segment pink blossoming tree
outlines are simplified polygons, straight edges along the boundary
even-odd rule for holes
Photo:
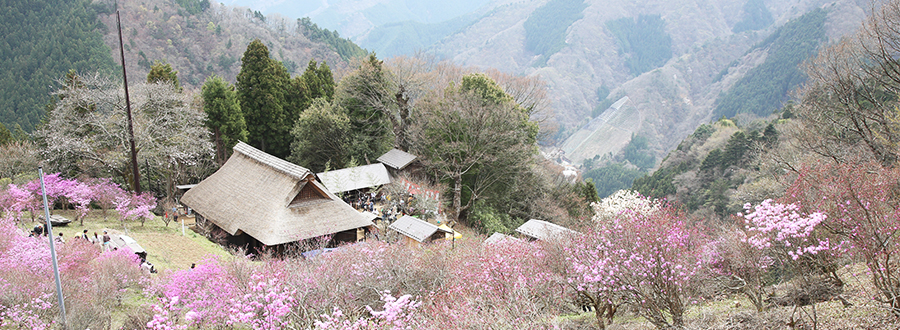
[[[693,285],[703,273],[699,250],[703,238],[693,226],[686,221],[686,216],[671,205],[659,203],[652,208],[633,210],[625,207],[617,216],[597,220],[596,230],[586,234],[570,252],[573,272],[568,281],[576,284],[579,289],[598,293],[597,297],[612,304],[615,297],[620,297],[625,301],[638,307],[639,314],[660,329],[684,327],[684,315]],[[602,324],[598,314],[598,323]]]
[[[893,314],[900,317],[900,242],[897,238],[900,234],[900,198],[897,193],[900,183],[900,167],[887,168],[875,162],[860,162],[843,164],[819,164],[801,169],[800,175],[789,188],[785,194],[785,200],[798,202],[810,209],[820,211],[829,216],[824,222],[831,234],[846,242],[845,246],[853,257],[865,263],[871,274],[873,283],[880,293],[879,300],[889,306]]]

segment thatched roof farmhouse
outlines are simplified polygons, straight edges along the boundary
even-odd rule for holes
[[[307,169],[268,154],[240,141],[234,148],[234,153],[220,169],[185,193],[181,202],[198,213],[198,222],[205,221],[213,224],[229,235],[228,240],[233,244],[255,247],[259,245],[272,246],[333,234],[336,241],[355,241],[363,237],[363,229],[374,225],[370,220],[337,197],[316,181],[314,173]]]

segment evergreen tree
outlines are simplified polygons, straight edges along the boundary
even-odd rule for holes
[[[233,146],[240,140],[247,140],[247,134],[246,125],[234,87],[227,82],[221,77],[214,75],[207,79],[202,88],[203,109],[207,116],[204,124],[212,133],[216,151],[216,159],[218,164],[224,164]]]
[[[327,165],[337,168],[343,168],[351,163],[348,157],[348,152],[350,145],[350,133],[351,128],[350,119],[345,112],[335,108],[324,98],[316,98],[307,110],[300,114],[292,133],[294,139],[290,161],[299,164],[317,172],[325,170]]]
[[[474,73],[463,76],[460,84],[461,86],[461,90],[465,92],[472,92],[478,95],[486,102],[491,102],[498,104],[509,102],[513,102],[513,98],[508,94],[492,79],[486,75],[481,73]]]
[[[171,83],[178,92],[181,92],[183,89],[177,77],[178,71],[174,71],[170,64],[165,62],[155,61],[150,70],[147,77],[147,83],[156,83],[160,82],[165,83]]]
[[[632,138],[628,145],[623,149],[623,153],[626,160],[638,167],[641,171],[645,171],[651,168],[655,165],[655,157],[649,150],[647,137],[632,134]]]
[[[451,212],[458,219],[479,200],[486,200],[506,195],[513,189],[518,177],[528,169],[536,152],[534,141],[537,132],[536,125],[530,121],[526,110],[514,102],[511,96],[497,93],[502,91],[496,83],[483,75],[473,74],[464,77],[460,87],[449,85],[442,95],[435,94],[419,101],[412,129],[414,152],[422,156],[422,164],[436,175],[437,179],[448,183],[452,190]]]
[[[319,98],[323,98],[328,102],[332,102],[334,98],[335,88],[335,84],[331,70],[324,61],[320,66],[316,61],[311,60],[303,74],[291,80],[291,88],[287,95],[288,101],[288,105],[291,118],[296,118],[312,104],[313,100]]]
[[[8,0],[0,3],[0,71],[0,120],[13,132],[17,123],[24,131],[32,132],[46,115],[45,106],[54,99],[50,94],[56,83],[69,69],[79,72],[96,71],[102,74],[114,73],[115,64],[110,49],[103,41],[103,30],[106,26],[97,18],[98,12],[113,6],[105,2],[101,3],[88,0]]]
[[[306,70],[299,78],[304,81],[309,91],[309,95],[311,99],[324,98],[329,102],[333,100],[335,89],[334,79],[331,71],[327,63],[323,62],[318,66],[315,60],[311,60]]]
[[[0,146],[4,145],[12,141],[12,134],[2,122],[0,122]]]
[[[738,166],[742,164],[746,154],[750,149],[750,142],[743,131],[737,131],[731,136],[726,145],[724,153],[722,155],[721,168],[724,169],[730,166]]]
[[[287,71],[281,62],[271,59],[268,48],[260,40],[256,39],[249,44],[242,58],[242,66],[237,78],[236,86],[239,100],[246,123],[248,134],[248,143],[266,152],[281,158],[287,157],[290,152],[290,130],[296,118],[288,118],[284,108],[285,104],[285,91],[290,81]]]
[[[361,63],[360,67],[342,80],[335,102],[337,106],[345,109],[351,121],[352,129],[350,157],[362,162],[369,163],[393,147],[394,139],[390,116],[391,111],[385,108],[394,105],[387,70],[383,68],[383,63],[371,54]]]
[[[764,130],[762,138],[762,142],[768,147],[772,147],[777,142],[778,138],[778,133],[773,124],[769,123]]]

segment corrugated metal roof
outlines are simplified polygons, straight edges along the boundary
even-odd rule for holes
[[[545,221],[536,219],[531,219],[516,229],[517,232],[529,237],[539,240],[544,240],[544,241],[567,235],[575,234],[577,232],[559,225]]]
[[[337,193],[355,190],[365,188],[375,187],[391,183],[390,177],[384,165],[380,163],[367,165],[319,173],[318,176],[321,181],[330,192]]]
[[[483,241],[483,244],[492,244],[500,242],[506,240],[511,240],[516,241],[520,240],[516,238],[511,236],[496,232]]]
[[[411,216],[405,215],[390,225],[389,228],[409,237],[414,239],[420,243],[438,231],[447,232],[451,232],[439,228],[438,226],[416,218]]]
[[[398,170],[402,170],[416,159],[415,155],[410,154],[398,149],[393,149],[378,158],[377,157],[377,161],[389,166]]]

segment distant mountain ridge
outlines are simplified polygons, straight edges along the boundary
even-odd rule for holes
[[[308,17],[317,24],[325,28],[339,31],[342,36],[349,38],[367,49],[384,51],[391,54],[400,54],[394,50],[383,48],[379,42],[383,41],[380,36],[373,39],[367,38],[370,32],[381,30],[375,34],[383,35],[385,29],[389,31],[398,26],[422,26],[432,30],[451,21],[457,21],[479,11],[482,7],[489,6],[490,0],[429,1],[425,0],[330,0],[318,2],[297,2],[281,0],[225,0],[223,4],[247,7],[267,15],[276,14],[294,19]],[[413,43],[417,44],[421,42],[413,37]],[[448,34],[456,31],[451,29],[444,32]],[[398,44],[400,48],[406,47]]]
[[[268,46],[272,57],[284,63],[291,75],[301,74],[309,60],[325,61],[336,70],[346,66],[346,62],[333,45],[304,35],[304,30],[299,21],[277,16],[268,17],[245,8],[226,6],[214,1],[209,1],[209,6],[202,10],[193,12],[187,10],[178,2],[201,3],[205,0],[146,0],[142,2],[126,2],[117,4],[121,15],[125,46],[125,59],[130,79],[145,79],[152,62],[157,60],[168,62],[178,71],[181,82],[189,88],[199,88],[208,76],[215,74],[233,82],[241,66],[240,59],[248,44],[254,39],[259,39]],[[101,15],[101,19],[109,28],[103,39],[112,49],[119,49],[114,15]],[[115,61],[120,62],[117,50]]]
[[[754,47],[790,20],[817,9],[825,9],[824,33],[827,40],[834,40],[858,27],[870,3],[856,0],[729,0],[672,2],[660,0],[469,0],[457,2],[440,2],[441,7],[430,7],[433,3],[408,0],[340,0],[301,5],[281,0],[235,0],[223,5],[216,1],[194,0],[149,0],[119,3],[125,36],[126,60],[130,79],[143,79],[154,60],[170,62],[187,88],[196,88],[212,73],[233,81],[240,67],[240,57],[250,40],[258,38],[268,45],[274,58],[284,62],[291,74],[298,74],[309,60],[325,61],[339,73],[347,64],[333,45],[304,36],[298,20],[283,14],[264,15],[256,8],[228,6],[250,3],[261,4],[272,10],[286,6],[311,11],[312,22],[323,28],[338,28],[341,37],[351,37],[383,58],[390,54],[408,54],[418,50],[468,66],[497,69],[509,73],[541,77],[546,82],[560,129],[552,142],[574,162],[621,151],[635,133],[648,138],[648,148],[660,159],[701,124],[718,117],[714,112],[721,97],[754,68],[768,61],[769,48]],[[528,31],[540,30],[546,22],[531,26],[535,13],[550,12],[557,3],[572,7],[557,22],[548,52],[527,48]],[[106,26],[103,41],[114,51],[118,46],[114,16],[107,12],[99,17]],[[639,21],[643,17],[658,17],[659,29],[611,28],[611,22]],[[671,39],[670,56],[662,49],[639,49],[640,42]],[[635,71],[628,63],[661,54],[665,57],[657,64]],[[612,102],[626,97],[630,100],[598,122],[594,117],[601,115]],[[117,6],[113,0],[99,0],[98,5]],[[366,39],[380,48],[365,46]]]
[[[853,30],[864,17],[870,3],[853,0],[727,0],[705,1],[691,0],[675,2],[659,0],[520,0],[470,1],[468,11],[445,7],[438,3],[397,0],[347,1],[327,2],[309,13],[313,21],[322,26],[336,29],[362,46],[384,56],[424,51],[463,65],[496,69],[515,74],[539,76],[547,82],[561,129],[556,142],[571,160],[577,162],[598,155],[619,152],[628,142],[632,133],[649,137],[649,146],[660,159],[698,126],[713,119],[720,95],[724,95],[753,68],[765,62],[769,49],[753,47],[787,22],[813,10],[825,8],[827,15],[823,33],[832,41]],[[586,133],[577,133],[604,109],[597,109],[628,95],[631,100],[603,125]],[[556,31],[560,22],[565,33],[542,35],[538,40],[553,49],[547,55],[528,44],[529,31]],[[289,6],[288,2],[267,0],[236,0],[231,3],[256,4],[271,11]],[[671,47],[641,50],[641,46],[654,46],[670,39]],[[431,15],[425,8],[442,8],[445,17]],[[542,20],[534,27],[534,15],[561,15]],[[659,30],[640,28],[659,23]],[[786,99],[786,91],[771,98]],[[756,109],[750,112],[767,113],[771,109]],[[627,26],[629,20],[638,21],[637,25]],[[390,15],[394,22],[382,20]],[[574,8],[575,12],[568,12],[563,8]],[[657,21],[639,21],[656,17]],[[732,98],[731,103],[744,101]],[[597,91],[607,89],[606,95]]]
[[[570,160],[577,162],[598,155],[618,152],[627,144],[632,132],[650,137],[650,146],[660,159],[698,126],[711,120],[719,96],[726,92],[752,68],[764,62],[767,52],[765,48],[747,52],[786,22],[818,8],[824,8],[827,12],[825,27],[829,41],[853,30],[864,17],[867,4],[852,1],[796,0],[780,2],[766,1],[765,6],[773,18],[771,25],[757,31],[733,32],[735,25],[745,21],[744,7],[752,0],[686,1],[675,2],[651,0],[635,1],[588,1],[582,17],[566,29],[566,46],[546,60],[546,64],[535,65],[540,59],[538,55],[526,50],[524,23],[533,12],[549,1],[524,1],[510,2],[462,31],[446,38],[431,48],[432,52],[461,64],[479,67],[491,67],[518,74],[539,76],[547,82],[562,130],[558,142]],[[672,42],[672,57],[662,66],[636,76],[627,67],[622,46],[607,26],[608,22],[623,18],[636,18],[641,15],[659,15]],[[597,93],[604,85],[610,89],[609,98],[614,101],[627,95],[630,99],[607,125],[593,131],[593,141],[579,141],[576,133],[591,120],[594,107],[604,101]],[[573,145],[584,146],[579,151]]]

